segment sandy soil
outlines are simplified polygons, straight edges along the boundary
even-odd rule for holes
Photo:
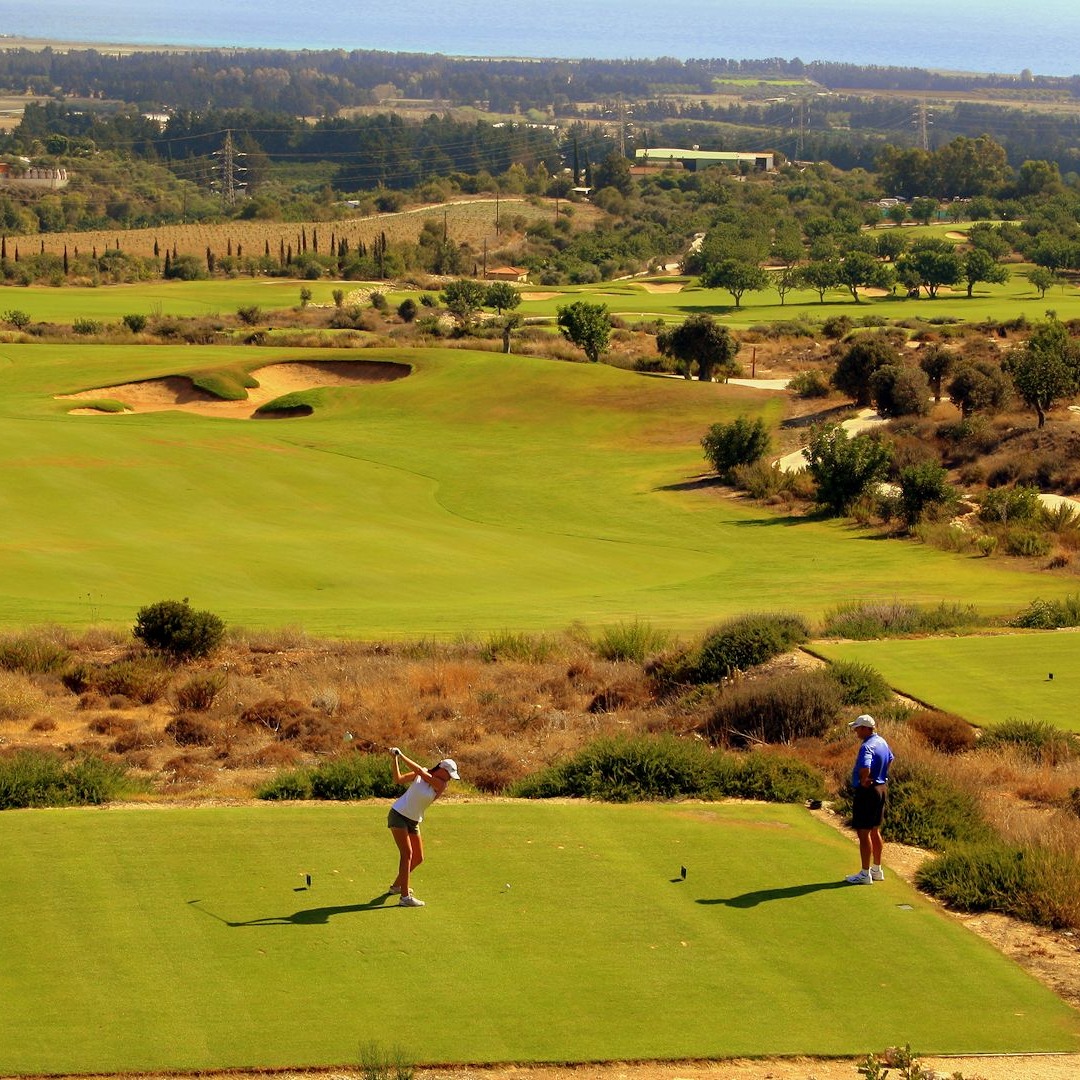
[[[521,299],[528,301],[542,301],[552,299],[557,297],[561,294],[553,292],[522,292]]]
[[[366,383],[391,381],[409,374],[407,365],[370,361],[314,361],[309,363],[282,363],[261,368],[252,373],[260,386],[248,390],[248,398],[242,401],[224,401],[196,388],[187,377],[175,376],[90,390],[70,395],[60,395],[63,400],[89,400],[112,399],[123,403],[127,411],[141,413],[178,409],[202,415],[236,419],[250,419],[259,407],[287,393],[319,387],[350,386]],[[70,411],[77,414],[121,415],[90,408],[76,408]]]
[[[639,282],[640,285],[646,292],[659,294],[668,293],[678,293],[682,291],[684,287],[684,283],[671,283]]]

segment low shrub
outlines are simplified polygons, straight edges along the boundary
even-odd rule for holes
[[[824,777],[810,766],[778,755],[718,753],[698,743],[665,736],[640,738],[604,738],[590,744],[574,755],[512,785],[509,793],[515,797],[532,798],[574,797],[616,802],[656,799],[746,797],[788,802],[797,802],[822,796]]]
[[[61,671],[67,663],[70,657],[68,649],[39,634],[20,634],[0,638],[0,669],[28,674],[47,674]]]
[[[105,762],[93,756],[66,763],[54,755],[31,750],[22,750],[0,759],[0,809],[101,804],[129,793],[133,788],[122,765]]]
[[[138,611],[132,634],[150,648],[168,654],[178,660],[201,658],[208,655],[216,649],[224,637],[225,624],[219,617],[208,611],[195,611],[185,601],[162,601],[143,608]]]
[[[917,873],[916,880],[921,888],[954,908],[973,912],[992,911],[1010,915],[1028,922],[1058,928],[1073,926],[1076,922],[1076,897],[1080,883],[1076,862],[1063,855],[1038,848],[1026,849],[998,841],[986,841],[982,843],[957,845],[924,864]]]
[[[197,712],[211,709],[226,685],[226,677],[219,672],[194,675],[174,691],[177,708],[184,712]]]
[[[898,759],[890,771],[888,805],[883,830],[889,840],[939,851],[955,843],[981,843],[990,838],[991,834],[976,793],[953,782],[946,776],[925,764]],[[850,818],[852,794],[850,787],[846,786],[838,795],[833,808]]]
[[[274,733],[279,733],[290,723],[312,714],[313,710],[302,702],[294,699],[284,698],[266,698],[244,709],[239,718],[242,723],[261,726]]]
[[[600,658],[611,661],[631,661],[644,664],[646,658],[662,650],[668,644],[669,636],[665,631],[655,628],[649,624],[636,619],[631,622],[623,622],[604,628],[593,643],[593,649]]]
[[[383,755],[347,754],[315,767],[279,773],[256,791],[256,797],[265,800],[298,799],[334,800],[344,801],[362,799],[396,797],[401,791],[401,787],[393,781],[390,767]]]
[[[891,699],[892,690],[882,674],[871,665],[855,661],[836,661],[825,671],[840,687],[842,703],[850,706],[870,707]]]
[[[555,643],[547,636],[505,630],[491,634],[481,648],[480,655],[485,662],[491,662],[510,660],[527,663],[543,663],[551,659],[556,651]]]
[[[834,722],[840,709],[842,698],[839,684],[825,672],[814,671],[793,674],[761,682],[749,682],[725,688],[717,704],[705,722],[704,732],[711,741],[731,746],[742,746],[755,743],[788,743],[800,738],[822,736]]]
[[[126,660],[121,660],[105,666],[91,669],[90,680],[87,689],[93,689],[106,696],[121,695],[128,699],[145,704],[151,704],[159,700],[165,693],[171,678],[171,673],[158,658],[150,656]]]
[[[1013,626],[1032,629],[1054,629],[1064,627],[1072,627],[1080,625],[1080,594],[1073,594],[1057,600],[1045,600],[1037,597],[1011,622]]]
[[[201,716],[181,713],[170,720],[165,729],[166,734],[170,735],[179,746],[212,746],[216,740],[218,730],[217,726]]]
[[[707,633],[696,650],[691,661],[692,682],[719,682],[738,671],[744,671],[761,664],[807,640],[810,631],[800,615],[755,613],[737,617],[722,624]]]
[[[1016,557],[1029,557],[1040,558],[1049,554],[1052,546],[1050,537],[1043,533],[1030,529],[1011,529],[1004,535],[1004,549],[1006,554]]]
[[[917,709],[910,712],[906,722],[909,729],[913,730],[930,746],[941,753],[950,754],[962,753],[971,749],[977,744],[978,734],[975,728],[963,718],[942,711]]]
[[[828,378],[821,370],[811,369],[796,374],[787,384],[787,389],[794,393],[799,398],[807,399],[827,397],[831,392],[831,385]]]
[[[348,800],[395,797],[401,793],[401,786],[393,781],[390,766],[383,755],[349,754],[320,765],[310,771],[311,798],[325,800]]]
[[[942,603],[935,608],[921,608],[913,604],[895,600],[880,602],[858,602],[842,605],[826,613],[822,632],[822,636],[862,640],[918,633],[928,633],[981,625],[985,621],[974,606]]]
[[[21,672],[0,670],[0,721],[19,721],[28,719],[46,707],[48,702],[45,694],[30,677]]]
[[[1056,765],[1076,758],[1080,752],[1077,738],[1045,721],[1013,719],[984,728],[978,741],[978,748],[983,751],[1007,746],[1014,748],[1030,760],[1043,764]]]
[[[269,801],[280,800],[305,800],[311,798],[311,783],[309,770],[300,769],[277,774],[258,788],[255,793],[256,798]]]

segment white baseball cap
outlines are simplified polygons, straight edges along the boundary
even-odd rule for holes
[[[453,759],[442,759],[436,766],[436,768],[442,768],[446,770],[451,778],[456,780],[460,778],[456,763]]]
[[[861,727],[865,727],[876,731],[876,722],[874,718],[868,714],[862,714],[853,721],[847,726],[851,729],[857,729]]]

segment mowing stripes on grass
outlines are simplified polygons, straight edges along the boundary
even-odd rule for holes
[[[1077,1050],[1080,1021],[1060,1000],[896,879],[862,890],[839,883],[855,852],[854,844],[798,808],[743,804],[447,804],[437,808],[425,830],[429,859],[415,879],[424,910],[398,910],[382,893],[395,865],[382,804],[142,810],[14,812],[0,816],[5,872],[0,894],[1,1067],[12,1074],[354,1064],[358,1048],[406,1026],[417,1036],[408,1049],[417,1063],[692,1058],[786,1054],[864,1054],[886,1043],[917,1045],[925,1052]],[[852,958],[884,940],[890,945],[880,966],[865,974],[876,999],[872,1030],[852,1007]],[[434,955],[449,958],[415,998],[399,992],[400,982]]]

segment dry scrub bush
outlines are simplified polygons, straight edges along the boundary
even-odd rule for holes
[[[164,730],[179,746],[197,746],[204,747],[214,745],[221,734],[220,726],[203,716],[186,713],[180,713],[168,722]]]
[[[978,736],[977,732],[968,722],[957,716],[936,710],[913,710],[906,721],[909,729],[918,733],[929,746],[945,754],[957,754],[971,749],[975,746]]]
[[[48,698],[38,685],[27,675],[16,671],[0,670],[0,722],[12,723],[26,720],[38,713],[42,712],[48,707]]]

